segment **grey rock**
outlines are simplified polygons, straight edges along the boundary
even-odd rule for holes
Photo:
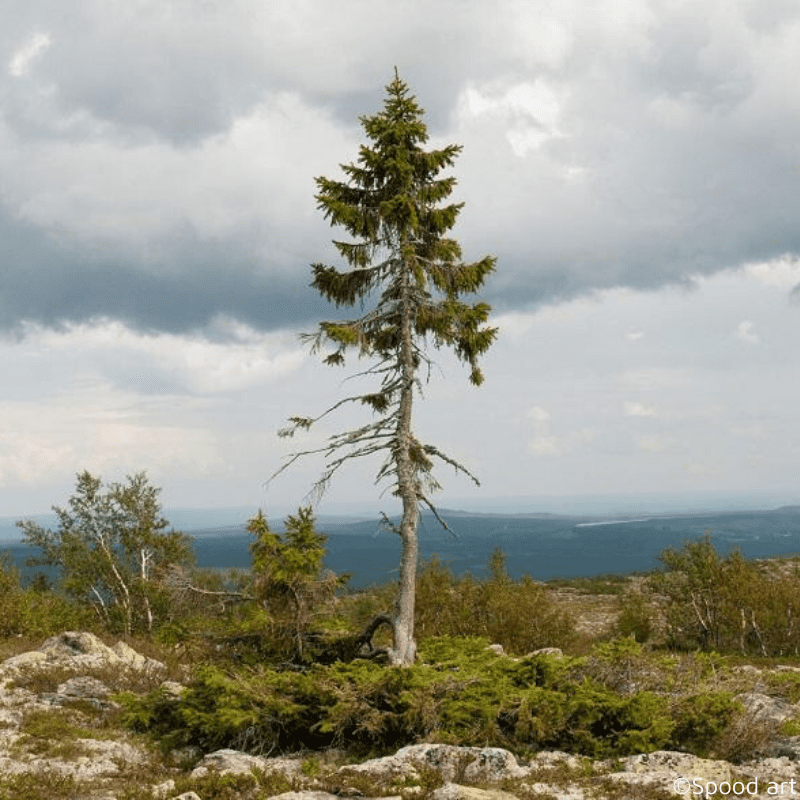
[[[535,795],[543,795],[550,800],[550,798],[558,798],[558,800],[594,800],[603,796],[592,794],[587,795],[581,787],[570,784],[566,785],[560,784],[556,785],[538,782],[525,785],[529,793]]]
[[[75,669],[113,666],[134,669],[140,671],[161,671],[165,669],[162,663],[142,656],[123,642],[119,642],[112,648],[105,645],[98,637],[91,633],[67,631],[47,639],[38,650],[20,654],[4,661],[0,666],[0,672],[11,676],[22,671],[57,665]]]
[[[69,657],[81,655],[105,655],[109,649],[96,635],[86,632],[74,632],[68,631],[49,638],[40,646],[39,651],[44,653],[51,654],[55,657]]]
[[[755,678],[759,678],[762,674],[762,670],[752,665],[747,664],[745,665],[738,665],[731,668],[731,672],[741,675]]]
[[[687,776],[695,777],[703,781],[713,781],[717,783],[731,780],[731,766],[727,761],[704,759],[690,754],[673,751],[657,751],[652,753],[633,756],[624,759],[623,771],[612,774],[612,778],[629,783],[641,781],[632,781],[630,777],[646,775],[648,779],[642,782],[664,781]]]
[[[300,759],[280,758],[270,758],[255,756],[239,751],[231,749],[221,749],[205,756],[192,772],[192,777],[203,777],[212,771],[221,774],[236,774],[249,773],[253,770],[268,772],[278,772],[287,777],[292,777],[300,774]]]
[[[83,753],[69,760],[41,757],[25,760],[0,756],[0,773],[12,774],[50,772],[72,777],[77,781],[83,783],[93,781],[99,778],[118,775],[120,771],[120,764],[129,763],[140,763],[147,758],[146,754],[127,743],[107,740],[81,739],[76,741]]]
[[[153,785],[152,790],[153,797],[157,800],[165,800],[175,788],[176,784],[174,780],[170,779],[162,783],[154,786]]]
[[[559,658],[563,658],[563,652],[560,648],[556,647],[546,647],[535,650],[530,653],[528,653],[526,657],[529,657],[535,655],[548,655],[553,656]]]
[[[530,770],[555,769],[565,767],[572,769],[579,769],[583,762],[581,757],[561,751],[539,751],[529,763]]]
[[[294,791],[282,793],[274,796],[269,800],[341,800],[340,796],[335,795],[322,791],[317,791],[308,790],[304,791]],[[393,796],[390,798],[382,798],[379,800],[401,800],[400,796]]]
[[[735,698],[742,703],[751,720],[764,723],[779,724],[795,716],[797,709],[789,703],[779,699],[755,692],[750,692],[738,695]]]
[[[105,699],[112,691],[99,680],[90,676],[81,676],[72,678],[59,685],[55,694],[45,694],[40,697],[41,701],[54,705],[64,705],[78,700],[89,704],[100,710],[107,710],[119,708],[119,704]]]
[[[507,792],[500,790],[489,790],[466,786],[453,783],[448,783],[433,792],[431,796],[432,800],[516,800],[516,796]]]
[[[172,700],[179,700],[187,689],[184,685],[175,681],[165,681],[160,684],[160,691],[165,698]]]
[[[437,770],[446,781],[461,780],[476,782],[498,783],[507,778],[525,777],[530,771],[519,765],[512,753],[500,748],[461,747],[437,744],[422,744],[404,747],[392,756],[370,760],[359,765],[341,767],[340,772],[366,773],[379,778],[388,778],[399,775],[416,775],[415,765],[423,765]]]
[[[88,676],[71,678],[58,686],[56,694],[64,698],[71,699],[102,698],[107,697],[112,691],[98,679]]]

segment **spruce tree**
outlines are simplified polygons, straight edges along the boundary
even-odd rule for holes
[[[422,148],[428,138],[422,110],[396,71],[380,113],[359,118],[370,144],[361,146],[356,164],[341,165],[347,181],[316,177],[318,207],[332,226],[341,226],[353,239],[333,242],[349,269],[313,263],[313,287],[338,307],[359,306],[364,313],[358,318],[321,322],[317,333],[304,336],[314,353],[326,348],[325,364],[344,365],[346,351],[353,350],[373,363],[362,374],[376,378],[376,390],[340,400],[318,417],[294,417],[280,435],[291,436],[348,402],[361,403],[373,411],[373,419],[362,427],[331,436],[323,448],[293,454],[279,472],[302,455],[324,452],[327,466],[314,489],[321,494],[334,474],[346,461],[378,453],[386,454],[375,481],[390,479],[392,491],[402,502],[401,524],[391,526],[403,542],[398,590],[394,612],[379,618],[392,626],[394,642],[389,654],[391,664],[410,665],[415,659],[414,609],[418,548],[417,530],[421,504],[436,512],[428,495],[440,486],[431,473],[436,458],[477,480],[457,461],[417,438],[411,425],[414,396],[432,365],[428,348],[451,347],[459,359],[469,365],[471,382],[479,386],[484,379],[477,360],[491,345],[498,331],[486,325],[491,307],[484,303],[462,303],[460,296],[478,291],[497,262],[489,255],[474,263],[463,263],[460,244],[448,235],[464,203],[443,204],[457,184],[454,176],[439,177],[442,171],[451,167],[462,148],[457,145],[427,151]]]

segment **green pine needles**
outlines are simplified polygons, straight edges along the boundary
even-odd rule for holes
[[[470,366],[470,382],[479,386],[484,378],[477,361],[495,340],[497,330],[487,324],[490,308],[486,303],[464,303],[460,297],[477,291],[495,267],[496,258],[488,256],[474,263],[463,263],[460,244],[449,236],[463,203],[444,204],[456,185],[455,177],[440,174],[453,164],[462,147],[455,145],[428,151],[422,148],[428,138],[422,110],[396,71],[381,112],[360,119],[370,143],[360,147],[357,163],[342,165],[347,181],[317,177],[317,204],[332,226],[342,227],[352,239],[333,242],[349,268],[313,263],[313,285],[323,297],[341,307],[370,308],[357,318],[321,322],[317,332],[304,337],[315,353],[325,349],[324,362],[330,365],[343,365],[348,350],[374,361],[362,375],[374,376],[379,382],[374,391],[342,399],[316,418],[295,416],[279,435],[292,436],[346,403],[355,402],[369,407],[377,416],[363,427],[332,436],[324,447],[291,455],[279,472],[304,454],[325,453],[327,466],[315,487],[317,496],[323,492],[333,475],[347,460],[382,453],[386,456],[375,481],[390,480],[392,491],[403,501],[403,519],[397,530],[404,542],[400,574],[405,610],[394,614],[395,644],[397,648],[398,624],[407,632],[398,664],[413,661],[413,584],[417,560],[416,531],[420,502],[434,510],[428,493],[440,487],[432,474],[435,458],[474,478],[467,469],[432,445],[419,441],[411,429],[414,392],[421,387],[420,370],[431,372],[430,348],[450,347],[459,359]]]

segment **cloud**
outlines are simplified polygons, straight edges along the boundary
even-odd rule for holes
[[[66,464],[71,462],[72,448],[66,444],[56,444],[46,440],[4,432],[0,437],[0,483],[6,486],[24,484],[33,485],[47,476],[60,472]]]
[[[344,140],[328,118],[285,96],[271,110],[261,109],[239,123],[226,135],[190,152],[163,145],[126,146],[112,141],[87,144],[44,143],[31,150],[13,137],[7,139],[5,205],[0,197],[0,256],[7,270],[0,292],[0,327],[11,328],[26,319],[51,324],[103,316],[117,318],[142,328],[185,331],[205,326],[222,313],[268,330],[329,316],[332,308],[308,287],[311,261],[327,256],[331,248],[322,223],[310,237],[302,229],[314,218],[313,185],[314,153]],[[296,180],[293,165],[304,158],[310,173]],[[277,148],[264,150],[265,139]]]
[[[145,464],[154,471],[179,470],[187,475],[201,476],[210,472],[221,473],[225,465],[216,435],[196,420],[198,410],[193,403],[175,396],[167,398],[163,404],[147,403],[134,393],[116,388],[88,374],[83,381],[62,389],[60,396],[25,402],[0,402],[0,413],[6,423],[0,437],[0,481],[7,487],[44,485],[58,477],[87,469],[96,473],[135,471]],[[185,415],[182,423],[167,418],[177,412]]]
[[[556,457],[563,455],[563,447],[559,438],[552,436],[539,436],[531,440],[529,447],[529,451],[533,456]]]
[[[529,451],[531,455],[549,457],[562,455],[563,446],[560,438],[551,434],[551,414],[547,409],[541,406],[535,405],[528,410],[528,418],[532,421],[531,426],[533,434],[529,442]]]
[[[487,87],[483,90],[469,85],[461,94],[459,100],[459,115],[468,121],[489,114],[500,120],[507,129],[506,139],[516,157],[525,157],[529,150],[540,148],[549,139],[560,136],[557,125],[561,104],[560,89],[543,78],[539,78],[532,82],[525,82],[494,89]]]
[[[308,0],[285,7],[249,0],[79,4],[66,16],[56,0],[34,0],[8,14],[0,40],[0,148],[0,258],[7,272],[0,288],[0,327],[8,331],[26,320],[54,326],[104,317],[141,329],[184,333],[208,327],[221,314],[265,331],[306,326],[332,312],[309,288],[309,262],[331,258],[330,230],[315,208],[313,176],[340,176],[337,165],[355,159],[362,136],[357,116],[377,111],[395,63],[428,114],[433,144],[462,143],[455,200],[466,203],[456,230],[467,258],[496,253],[500,266],[481,294],[500,312],[523,312],[617,286],[648,290],[670,285],[689,286],[700,276],[800,253],[795,172],[800,103],[784,78],[800,67],[800,27],[796,5],[640,3],[500,2],[391,3],[387,0],[322,7]]]
[[[538,424],[543,424],[548,423],[551,418],[550,412],[546,409],[540,406],[532,406],[528,413],[529,417],[534,420]]]
[[[30,325],[24,327],[25,346],[76,355],[97,367],[105,378],[147,394],[181,391],[209,395],[238,391],[283,379],[300,367],[309,354],[288,334],[266,334],[235,320],[218,318],[210,332],[216,337],[162,333],[142,333],[113,320],[99,320],[92,324],[69,324],[59,331]]]
[[[748,274],[766,285],[773,286],[783,289],[792,289],[796,291],[800,283],[800,258],[787,256],[770,261],[747,265],[745,269]]]
[[[18,78],[24,76],[29,70],[32,64],[51,44],[51,39],[49,35],[45,33],[39,32],[32,35],[28,41],[18,50],[14,54],[8,66],[8,73],[13,77]]]
[[[627,401],[623,403],[623,411],[626,416],[647,417],[654,417],[658,415],[657,410],[652,406],[643,403]]]
[[[657,435],[646,435],[637,438],[637,445],[639,450],[647,452],[661,452],[670,448],[674,445],[674,441],[670,437],[666,437]]]
[[[751,344],[759,344],[761,340],[759,335],[755,332],[753,323],[749,320],[740,321],[736,331],[736,338],[741,341]]]

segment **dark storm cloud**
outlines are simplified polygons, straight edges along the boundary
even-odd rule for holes
[[[15,330],[23,320],[52,326],[102,317],[117,318],[138,329],[180,333],[205,329],[221,314],[246,322],[259,330],[275,330],[317,321],[330,313],[330,307],[308,286],[310,272],[307,264],[298,264],[296,276],[266,269],[234,241],[192,242],[183,237],[179,265],[172,261],[145,267],[134,262],[77,253],[48,241],[34,228],[0,217],[0,330]]]
[[[793,4],[723,8],[706,2],[673,7],[657,3],[527,4],[442,3],[412,15],[403,4],[354,2],[328,8],[306,1],[286,8],[257,2],[113,2],[70,6],[42,1],[12,4],[9,24],[0,34],[0,56],[7,65],[38,35],[48,37],[39,54],[0,79],[0,142],[11,155],[0,161],[7,215],[0,218],[0,326],[8,330],[27,318],[49,324],[101,316],[123,319],[135,327],[179,331],[202,328],[221,313],[266,329],[304,325],[338,313],[309,290],[309,261],[326,258],[322,248],[332,234],[313,209],[313,174],[341,177],[336,164],[357,157],[357,117],[377,111],[396,64],[425,109],[431,134],[466,146],[455,168],[458,198],[467,204],[457,231],[467,258],[497,254],[500,266],[483,293],[498,310],[531,307],[615,286],[651,289],[799,250],[797,182],[800,107],[788,79],[800,66]],[[520,92],[539,92],[543,84],[554,100],[519,104]],[[212,146],[249,124],[257,132],[216,150]],[[522,152],[513,151],[510,134],[537,139]],[[274,122],[300,113],[305,130]],[[263,189],[246,173],[263,161]],[[469,89],[482,98],[476,110],[464,110]],[[317,137],[298,145],[299,134],[318,129]],[[298,100],[280,105],[283,94]]]

